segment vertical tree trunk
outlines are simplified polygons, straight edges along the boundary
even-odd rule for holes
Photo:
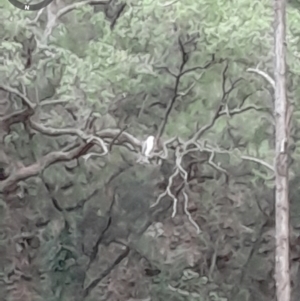
[[[275,111],[276,133],[276,158],[275,162],[276,180],[276,198],[275,202],[276,210],[276,256],[275,267],[276,289],[277,301],[290,301],[290,282],[289,259],[289,210],[288,187],[288,160],[287,147],[289,136],[289,122],[290,116],[288,116],[289,108],[286,90],[286,31],[286,0],[274,0],[275,26],[274,30],[275,46],[275,72],[274,76],[275,82]]]

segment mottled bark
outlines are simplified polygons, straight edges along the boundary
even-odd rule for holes
[[[286,0],[274,0],[275,26],[274,30],[275,46],[275,72],[274,76],[275,82],[275,111],[276,133],[276,158],[275,162],[276,184],[276,257],[275,270],[277,301],[290,301],[290,282],[289,259],[289,210],[288,187],[288,161],[287,146],[289,138],[289,122],[290,116],[288,108],[289,108],[286,89],[286,44],[285,40],[286,36],[285,22],[286,10]]]

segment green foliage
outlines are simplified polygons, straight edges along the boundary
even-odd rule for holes
[[[99,253],[90,271],[87,264],[91,255],[82,247],[87,239],[94,246],[105,225],[100,225],[98,213],[105,219],[112,200],[117,201],[112,211],[111,229],[103,237],[103,247],[108,242],[129,237],[132,245],[141,247],[152,263],[160,266],[162,273],[146,285],[153,300],[219,300],[249,301],[254,285],[263,280],[273,282],[268,274],[269,264],[263,256],[254,257],[251,268],[247,265],[244,245],[262,239],[255,226],[267,217],[255,205],[257,201],[266,212],[272,212],[269,200],[269,173],[259,164],[242,160],[241,155],[253,156],[271,163],[273,159],[272,97],[268,90],[268,84],[245,70],[258,66],[272,75],[272,9],[270,1],[229,0],[180,0],[164,7],[164,1],[138,1],[130,0],[112,30],[108,15],[102,12],[94,13],[94,7],[87,5],[70,12],[61,18],[47,41],[43,40],[47,16],[45,11],[35,25],[31,23],[36,14],[15,9],[8,1],[0,1],[0,81],[27,93],[32,101],[51,99],[65,101],[60,106],[40,106],[34,118],[48,127],[60,128],[69,127],[83,129],[87,117],[92,109],[97,119],[97,130],[129,123],[128,131],[138,138],[157,133],[171,99],[176,98],[163,135],[164,139],[177,136],[185,140],[198,129],[210,122],[222,100],[230,111],[251,105],[264,108],[264,111],[249,110],[237,115],[224,114],[200,140],[219,147],[215,160],[221,167],[229,170],[229,184],[225,186],[222,172],[208,162],[200,163],[200,157],[186,155],[187,164],[193,160],[200,164],[199,171],[189,189],[190,203],[198,208],[193,214],[202,231],[201,235],[193,235],[186,217],[175,227],[169,211],[163,216],[157,215],[165,226],[163,233],[149,240],[142,230],[151,222],[149,206],[159,194],[158,183],[166,184],[174,166],[163,175],[161,168],[139,166],[125,172],[108,187],[107,180],[119,171],[125,155],[133,166],[133,152],[121,151],[115,145],[108,157],[71,162],[72,167],[61,164],[51,166],[42,173],[36,189],[28,188],[29,200],[24,200],[24,216],[29,218],[15,228],[8,223],[9,235],[16,236],[23,225],[30,232],[34,216],[39,214],[50,223],[40,230],[41,246],[38,251],[32,251],[32,261],[44,278],[36,278],[45,300],[77,300],[77,289],[81,294],[89,279],[96,279],[104,268],[99,263]],[[59,151],[74,142],[74,137],[51,137],[28,131],[25,125],[14,125],[3,142],[13,156],[21,159],[25,165],[33,164],[51,151]],[[297,105],[299,90],[299,34],[300,14],[294,4],[288,8],[288,29],[289,97]],[[195,278],[186,278],[183,271],[189,264],[189,255],[197,254],[193,268],[200,268]],[[32,65],[26,69],[27,42],[33,35],[37,43],[32,48]],[[131,280],[125,277],[109,284],[112,291]],[[91,300],[109,300],[99,287]],[[188,59],[182,71],[183,56],[180,42],[188,53]],[[213,58],[214,62],[209,66],[181,74],[190,68],[203,67]],[[112,262],[116,252],[108,250],[107,261]],[[76,111],[75,121],[66,113],[66,109]],[[295,162],[299,162],[299,149],[297,146],[293,156]],[[69,210],[57,210],[53,200]],[[243,270],[249,273],[244,282],[240,278]],[[240,80],[228,95],[224,96],[234,82]],[[11,101],[17,104],[14,110],[22,107],[18,98]],[[185,230],[179,235],[173,234],[173,228]],[[131,251],[131,257],[135,265],[141,266]],[[222,253],[229,244],[231,256]],[[172,238],[179,244],[171,251]],[[1,207],[0,216],[10,216]],[[116,200],[110,194],[110,187],[117,195]],[[296,167],[292,169],[296,180],[298,172]],[[146,277],[140,276],[135,285],[142,287],[138,282]],[[123,275],[125,262],[118,274]],[[10,256],[10,248],[2,257]],[[180,81],[176,87],[176,79],[180,74]],[[300,119],[296,111],[295,123]],[[179,198],[179,211],[183,201]],[[294,145],[300,144],[295,137]],[[223,266],[219,263],[228,258]],[[45,183],[52,189],[48,192]],[[12,200],[9,206],[15,206]],[[274,256],[268,251],[267,256]]]

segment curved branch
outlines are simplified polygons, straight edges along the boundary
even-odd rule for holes
[[[108,149],[103,139],[110,139],[114,142],[118,140],[118,144],[128,144],[135,148],[141,148],[141,141],[125,131],[122,132],[118,129],[107,129],[99,131],[96,136],[87,134],[79,129],[61,129],[49,128],[30,120],[30,124],[33,129],[47,136],[57,137],[63,135],[71,135],[79,137],[83,140],[81,143],[77,143],[76,146],[62,151],[51,152],[40,159],[36,162],[28,166],[20,168],[13,173],[5,180],[0,183],[0,192],[2,191],[11,190],[19,182],[27,179],[31,177],[36,176],[46,168],[49,166],[58,162],[67,162],[85,155],[95,145],[101,146],[103,156],[108,153]]]
[[[262,165],[266,167],[270,170],[274,172],[275,172],[275,170],[273,166],[266,162],[260,159],[248,156],[241,156],[242,159],[254,162]]]
[[[68,151],[60,151],[52,152],[46,155],[40,159],[36,162],[28,166],[20,168],[13,173],[5,180],[0,183],[0,192],[9,191],[13,187],[19,182],[27,179],[31,177],[36,176],[46,168],[55,163],[60,162],[65,162],[73,160],[78,158],[83,155],[87,153],[90,148],[95,144],[91,142],[90,143],[81,145],[72,150]]]
[[[18,97],[22,99],[22,100],[25,104],[27,106],[33,111],[37,105],[32,102],[31,101],[28,97],[16,89],[9,86],[8,86],[1,84],[0,86],[0,90],[17,95]]]
[[[67,128],[60,129],[56,128],[46,127],[40,124],[30,120],[30,124],[33,129],[39,132],[44,135],[52,137],[56,137],[64,135],[76,136],[80,138],[85,141],[93,137],[102,139],[114,139],[114,144],[117,140],[120,143],[128,143],[137,148],[141,148],[141,141],[132,135],[122,130],[118,129],[112,129],[110,128],[98,131],[95,136],[90,135],[79,129]]]
[[[0,123],[3,126],[4,130],[8,130],[10,126],[17,123],[24,122],[35,113],[30,109],[26,108],[14,112],[8,115],[1,118],[0,119]]]
[[[125,131],[120,134],[120,129],[106,129],[99,131],[95,134],[100,137],[102,138],[100,139],[105,139],[110,138],[108,139],[113,139],[118,135],[120,136],[116,139],[114,144],[118,144],[115,142],[117,141],[122,144],[127,143],[136,148],[141,148],[142,144],[142,142],[138,139],[132,135]]]
[[[86,1],[77,2],[66,6],[59,10],[56,15],[54,15],[52,20],[48,20],[46,28],[44,34],[45,39],[47,40],[47,39],[50,35],[57,24],[57,20],[68,13],[83,6],[88,5],[104,4],[108,4],[109,2],[110,1],[94,0],[84,0]],[[50,9],[51,4],[48,8]]]
[[[102,279],[109,275],[111,271],[127,257],[131,248],[127,247],[128,246],[124,247],[122,252],[106,270],[105,270],[95,279],[84,289],[84,291],[83,295],[84,299],[89,296],[89,295],[94,288],[100,283]]]
[[[64,135],[76,136],[84,140],[88,139],[89,137],[89,135],[79,129],[67,128],[60,129],[56,128],[46,127],[45,126],[34,121],[30,120],[30,122],[29,122],[32,129],[42,134],[47,136],[56,137]]]
[[[177,3],[179,0],[173,0],[175,1],[171,1],[169,2],[164,4],[160,3],[159,4],[160,7],[165,7],[172,6],[172,5]]]
[[[275,91],[275,81],[265,72],[261,70],[256,68],[257,69],[252,68],[249,68],[248,67],[247,72],[252,73],[258,74],[259,75],[265,79],[272,87]]]

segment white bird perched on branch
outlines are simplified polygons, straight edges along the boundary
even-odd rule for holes
[[[149,158],[154,148],[155,144],[155,137],[153,136],[149,136],[142,144],[142,150],[141,155],[137,162],[144,163],[149,163]]]

